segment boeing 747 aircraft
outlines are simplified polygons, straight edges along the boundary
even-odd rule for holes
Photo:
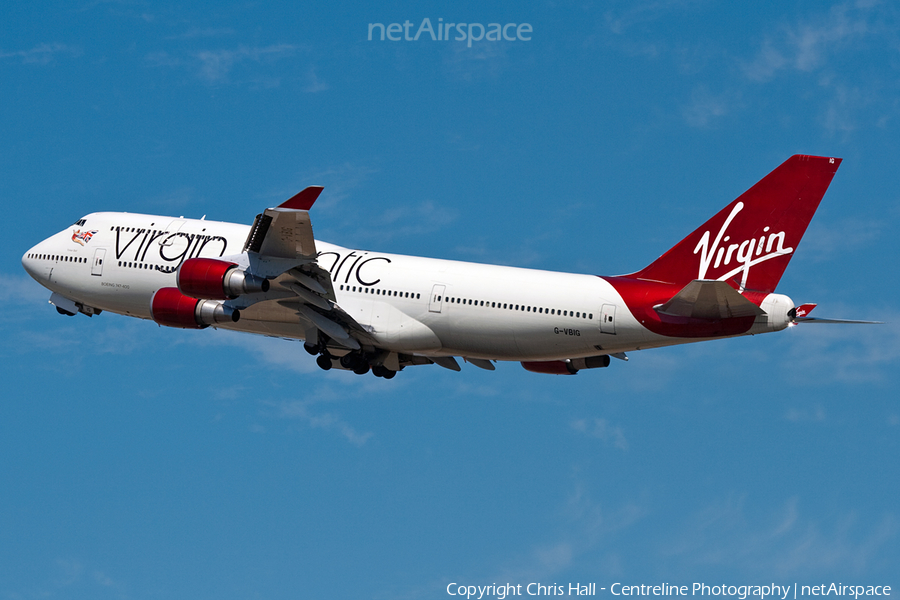
[[[626,352],[678,344],[778,331],[800,322],[852,322],[807,317],[814,304],[797,305],[774,290],[842,160],[837,158],[794,155],[643,270],[620,276],[583,275],[398,255],[341,247],[314,239],[309,212],[323,187],[310,186],[285,202],[258,215],[252,225],[118,212],[91,213],[30,249],[21,259],[26,272],[52,292],[49,301],[60,314],[94,316],[106,311],[155,321],[159,325],[192,329],[211,327],[300,340],[322,369],[340,368],[390,378],[408,365],[433,364],[459,371],[458,357],[477,367],[494,371],[496,361],[518,361],[529,371],[562,375],[609,365],[611,357],[627,360]]]

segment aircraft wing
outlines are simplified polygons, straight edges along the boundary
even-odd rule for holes
[[[257,252],[261,257],[293,259],[314,259],[316,255],[315,243],[308,211],[324,188],[320,186],[309,186],[277,207],[267,209],[256,218],[244,246],[244,252]]]
[[[240,298],[234,303],[244,310],[252,308],[246,315],[254,315],[265,320],[297,322],[298,318],[309,325],[307,332],[318,332],[351,349],[359,349],[361,343],[373,345],[375,341],[367,330],[336,304],[336,298],[329,273],[317,264],[317,250],[308,211],[324,188],[320,186],[310,186],[276,207],[267,209],[256,217],[244,246],[252,274],[270,279],[270,291],[264,294]]]

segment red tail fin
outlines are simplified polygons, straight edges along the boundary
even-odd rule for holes
[[[839,158],[794,155],[650,265],[628,277],[685,285],[695,279],[725,280],[741,291],[745,289],[767,293],[774,290],[841,162]]]

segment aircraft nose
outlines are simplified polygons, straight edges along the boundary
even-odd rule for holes
[[[37,281],[38,279],[38,265],[39,259],[37,258],[40,254],[40,243],[27,251],[22,257],[22,263],[23,267],[28,274]]]

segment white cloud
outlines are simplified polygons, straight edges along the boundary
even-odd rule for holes
[[[626,8],[619,10],[608,10],[604,16],[607,28],[614,34],[623,34],[626,30],[638,25],[660,20],[675,12],[680,12],[703,4],[695,0],[653,0],[649,2],[626,2],[621,4]]]
[[[711,126],[716,121],[733,110],[736,100],[727,93],[717,94],[711,93],[706,86],[700,86],[693,91],[690,102],[682,108],[682,116],[689,125],[702,128]]]
[[[173,55],[166,51],[153,52],[146,55],[145,59],[148,64],[155,67],[184,68],[194,73],[203,81],[209,84],[229,83],[233,71],[240,66],[251,65],[256,66],[273,63],[282,59],[292,57],[297,53],[298,46],[290,44],[273,44],[260,47],[241,45],[234,49],[201,50],[184,55]],[[269,87],[278,84],[278,80],[269,80],[264,83]],[[324,84],[318,83],[316,87],[319,88]]]
[[[31,306],[45,303],[50,296],[50,292],[39,284],[27,274],[0,274],[0,301],[6,307],[18,305],[26,305]]]
[[[607,420],[600,418],[589,419],[579,419],[571,422],[570,425],[572,429],[579,433],[593,437],[610,444],[623,451],[628,449],[628,444],[622,429],[619,425],[613,426]]]
[[[559,524],[556,533],[550,535],[546,541],[535,544],[512,557],[504,564],[499,565],[487,580],[492,581],[538,581],[554,577],[575,565],[586,556],[596,555],[601,557],[601,561],[617,571],[621,572],[621,559],[613,552],[608,550],[621,532],[628,529],[644,518],[646,512],[641,506],[628,501],[613,509],[605,508],[587,493],[582,482],[577,481],[558,510]]]
[[[449,77],[462,81],[471,81],[483,77],[496,77],[507,63],[507,54],[512,44],[501,42],[484,42],[476,43],[470,48],[464,42],[454,42],[445,47],[444,58],[444,68]]]
[[[259,335],[222,330],[214,332],[214,336],[197,337],[195,343],[206,345],[219,345],[237,348],[247,352],[258,361],[275,370],[306,374],[318,371],[314,358],[305,351],[301,342],[268,337]]]
[[[897,517],[889,513],[863,524],[854,512],[832,517],[831,523],[806,517],[802,512],[799,497],[788,498],[777,511],[763,518],[763,523],[747,517],[744,496],[730,496],[711,503],[688,519],[677,537],[678,541],[670,543],[662,549],[666,559],[676,558],[685,562],[685,568],[714,565],[753,567],[759,575],[784,577],[826,574],[839,567],[855,574],[864,573],[876,556],[883,554],[882,547],[896,539],[899,530]]]
[[[78,357],[71,360],[84,360],[86,356],[105,354],[123,355],[132,353],[151,344],[152,340],[145,335],[147,327],[158,327],[154,323],[124,318],[114,315],[102,315],[89,318],[83,315],[76,315],[72,317],[61,317],[52,310],[50,316],[60,324],[52,328],[28,333],[29,347],[46,351],[60,351],[67,352],[76,348]],[[95,323],[86,322],[90,319]],[[102,323],[95,322],[104,319]]]
[[[0,59],[20,59],[22,64],[29,64],[44,65],[48,64],[60,55],[68,55],[74,57],[80,56],[83,52],[77,47],[59,43],[42,43],[28,50],[10,51],[5,51],[0,48]]]
[[[436,205],[432,200],[423,200],[416,204],[389,208],[374,218],[375,227],[368,230],[373,232],[378,231],[378,241],[384,242],[396,237],[420,236],[440,230],[456,220],[456,212],[441,205]]]
[[[824,409],[820,406],[806,409],[792,408],[787,411],[784,418],[789,421],[794,422],[819,422],[824,421],[826,417]]]
[[[182,40],[202,38],[228,36],[234,34],[234,30],[230,28],[200,28],[194,27],[180,34],[169,36],[164,39],[173,40]]]
[[[309,185],[322,185],[325,189],[316,204],[316,211],[331,210],[336,209],[342,201],[351,196],[352,192],[364,184],[378,169],[365,165],[361,165],[350,162],[315,170],[301,172],[297,177],[298,182],[292,184],[288,187],[283,186],[278,190],[267,193],[266,198],[274,198],[283,201],[295,194]]]
[[[790,336],[790,349],[783,365],[790,373],[789,381],[794,385],[827,385],[834,382],[878,384],[895,375],[897,362],[900,358],[900,315],[892,311],[877,311],[873,317],[886,323],[878,325],[824,324],[800,324],[783,333]],[[848,310],[839,308],[819,317],[852,318],[867,319],[866,315],[853,314]]]
[[[199,61],[199,74],[201,78],[211,83],[225,80],[235,65],[241,63],[270,61],[293,55],[297,46],[286,44],[278,44],[264,47],[255,47],[241,46],[233,50],[205,50],[193,54],[193,58]]]
[[[804,72],[810,72],[819,68],[825,63],[829,53],[834,53],[842,49],[844,45],[872,33],[865,15],[847,5],[832,7],[828,14],[782,26],[777,33],[767,36],[755,58],[743,66],[746,76],[752,80],[763,81],[770,79],[782,70],[794,70]]]
[[[314,93],[327,90],[331,87],[326,83],[320,80],[315,69],[311,67],[308,72],[308,84],[303,90],[308,93]]]
[[[335,413],[331,412],[317,413],[312,412],[310,408],[314,401],[285,401],[274,403],[265,403],[275,409],[275,416],[280,418],[301,420],[312,428],[322,429],[326,431],[335,431],[356,447],[362,447],[374,434],[370,432],[361,433]]]
[[[816,262],[827,261],[832,261],[834,257],[843,255],[852,250],[867,247],[880,238],[883,230],[887,224],[884,220],[848,218],[841,220],[837,225],[827,225],[814,219],[802,241],[802,253]]]

